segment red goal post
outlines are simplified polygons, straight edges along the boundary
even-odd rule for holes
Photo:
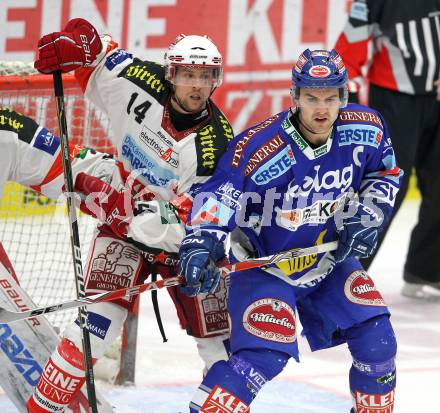
[[[63,206],[15,183],[8,182],[0,203],[0,238],[13,264],[21,285],[37,305],[46,305],[74,298],[76,294],[70,243],[68,220]],[[52,131],[57,134],[58,128],[52,76],[38,74],[31,63],[17,62],[0,62],[0,107],[8,107],[29,116]],[[83,94],[73,75],[67,74],[63,76],[67,120],[70,142],[93,148],[100,151],[115,154],[115,149],[111,144],[108,118],[83,97]],[[134,382],[137,326],[137,310],[129,316],[122,335],[122,352],[112,352],[120,357],[120,370],[116,380],[120,384]],[[87,256],[88,248],[96,223],[93,219],[80,214],[78,219],[83,257]],[[51,323],[60,330],[76,318],[76,311],[67,311],[54,314],[48,317]],[[114,376],[117,372],[105,372],[104,375]]]

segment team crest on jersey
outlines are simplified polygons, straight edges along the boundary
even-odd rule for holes
[[[376,288],[373,281],[365,271],[361,270],[357,270],[350,274],[346,281],[345,280],[344,291],[347,299],[354,303],[363,305],[376,306],[384,306],[386,305],[383,298]]]
[[[295,312],[289,304],[283,301],[273,298],[262,298],[250,304],[246,309],[243,315],[242,322],[246,331],[255,336],[266,340],[283,343],[293,343],[296,339],[296,325]]]

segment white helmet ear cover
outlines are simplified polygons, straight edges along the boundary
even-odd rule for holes
[[[215,69],[216,82],[215,87],[221,86],[223,78],[222,56],[216,46],[208,36],[190,35],[186,36],[181,33],[169,47],[164,56],[164,63],[166,71],[165,77],[168,81],[172,82],[176,66],[209,67]]]

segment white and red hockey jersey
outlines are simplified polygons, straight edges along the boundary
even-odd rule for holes
[[[56,199],[61,195],[64,182],[60,138],[54,135],[46,128],[37,124],[33,119],[7,108],[0,108],[0,142],[1,146],[0,155],[0,198],[3,194],[3,189],[7,181],[14,181],[31,188],[52,199]],[[74,176],[79,172],[83,172],[110,182],[115,174],[120,172],[115,167],[115,160],[109,155],[72,145],[71,150],[72,171]]]
[[[179,132],[172,125],[167,107],[172,93],[171,85],[165,78],[165,68],[160,64],[135,58],[125,50],[119,49],[109,36],[102,36],[103,50],[91,67],[78,69],[75,74],[87,97],[101,110],[108,115],[113,133],[112,142],[117,151],[117,157],[127,171],[134,171],[139,181],[162,200],[172,200],[177,194],[189,193],[212,175],[220,157],[225,151],[233,135],[232,127],[224,115],[210,99],[207,105],[208,116],[193,128]]]

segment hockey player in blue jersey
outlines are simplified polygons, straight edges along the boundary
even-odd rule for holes
[[[347,104],[347,71],[337,51],[307,50],[301,54],[293,70],[292,98],[295,108],[284,111],[243,132],[232,141],[212,178],[202,186],[194,201],[187,225],[188,233],[180,248],[180,272],[186,279],[184,290],[189,296],[215,290],[220,276],[215,263],[225,256],[224,241],[231,234],[232,256],[239,260],[251,256],[267,256],[287,249],[307,247],[334,240],[340,241],[336,251],[295,259],[264,268],[231,274],[228,303],[231,325],[231,357],[212,366],[190,404],[190,412],[246,412],[263,385],[280,373],[291,356],[298,361],[297,328],[296,316],[300,319],[305,337],[313,351],[346,343],[353,359],[349,374],[350,389],[353,399],[353,412],[392,413],[394,402],[396,339],[389,319],[390,313],[381,295],[357,258],[370,256],[376,247],[378,234],[389,219],[403,172],[397,167],[386,124],[379,112],[362,105]]]

